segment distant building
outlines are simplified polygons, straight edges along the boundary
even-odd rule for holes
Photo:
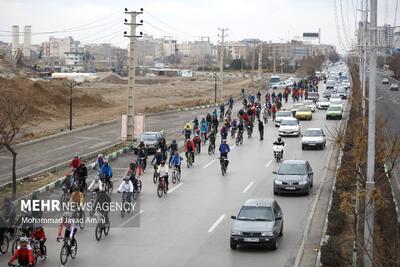
[[[247,54],[247,45],[243,43],[234,41],[230,41],[225,43],[225,53],[226,53],[234,59],[238,59],[245,58]]]
[[[140,65],[148,65],[152,63],[155,59],[160,59],[162,55],[162,40],[158,39],[154,39],[152,36],[144,34],[143,38],[138,39],[136,43],[137,63]]]
[[[64,55],[65,61],[65,65],[70,66],[83,66],[84,64],[84,53],[80,52],[65,52]]]
[[[51,60],[59,62],[64,61],[66,52],[77,52],[79,47],[79,41],[74,41],[73,37],[57,38],[51,36],[48,41],[43,42],[42,45],[42,57],[47,59],[51,61]]]

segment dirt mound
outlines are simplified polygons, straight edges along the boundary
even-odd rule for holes
[[[125,79],[117,74],[113,73],[110,73],[104,77],[98,81],[104,83],[119,84],[127,84],[129,80]]]
[[[0,77],[0,93],[1,95],[3,90],[12,90],[21,96],[28,96],[32,104],[32,112],[36,121],[44,121],[53,118],[63,118],[68,116],[70,89],[62,85],[62,82],[58,81],[34,81],[24,78],[4,79]],[[89,107],[103,107],[107,105],[111,106],[110,102],[97,94],[89,94],[83,91],[78,86],[73,89],[73,103],[74,107],[84,108]]]

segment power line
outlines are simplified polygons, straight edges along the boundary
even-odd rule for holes
[[[340,8],[341,20],[343,29],[343,33],[345,42],[348,47],[351,47],[351,43],[348,32],[347,32],[345,24],[345,21],[343,9],[342,0],[339,0]]]
[[[337,34],[337,36],[340,48],[344,51],[348,51],[348,49],[346,49],[342,40],[341,35],[340,28],[337,16],[338,16],[337,5],[337,4],[336,0],[333,0],[334,4],[334,12],[335,22]]]
[[[115,22],[109,25],[112,27],[108,27],[92,34],[88,35],[83,38],[80,38],[80,41],[90,39],[92,37],[105,32],[108,30],[116,28],[115,26],[120,26],[120,22],[122,21],[119,21]]]
[[[396,27],[397,20],[397,16],[398,6],[399,0],[396,0],[396,5],[395,9],[394,20],[393,27]]]

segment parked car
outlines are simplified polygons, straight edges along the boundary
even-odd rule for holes
[[[304,160],[285,160],[280,166],[278,170],[273,172],[276,175],[273,181],[274,194],[289,193],[303,193],[309,195],[310,191],[313,186],[313,171],[308,161]]]
[[[275,250],[278,248],[278,237],[283,235],[283,228],[284,222],[282,210],[276,200],[270,199],[248,199],[241,208],[237,216],[230,216],[234,221],[231,229],[230,242],[230,249],[236,249],[238,245],[261,246],[267,246]]]
[[[340,106],[331,106],[327,109],[326,114],[326,119],[342,119],[342,110]]]
[[[322,129],[320,128],[308,128],[306,130],[302,136],[302,148],[303,150],[307,148],[316,148],[318,147],[323,150],[325,148],[326,144],[326,140],[325,135]]]
[[[155,153],[157,149],[161,138],[164,137],[164,131],[160,131],[162,132],[144,132],[138,136],[137,140],[138,140],[134,147],[134,153],[137,154],[138,150],[139,141],[143,140],[145,144],[147,147],[148,153]]]
[[[389,84],[389,79],[385,77],[385,78],[382,79],[382,84]]]
[[[318,109],[327,109],[329,107],[330,103],[328,99],[326,98],[320,98],[319,100],[318,98],[316,105]]]
[[[297,119],[295,118],[286,118],[281,120],[279,130],[279,136],[299,136],[301,133],[301,125]]]
[[[393,91],[399,91],[399,87],[398,84],[394,83],[393,82],[390,86],[390,90]]]
[[[287,118],[291,118],[292,116],[292,112],[288,110],[281,110],[276,112],[275,125],[277,127],[281,126],[280,125],[281,120]]]

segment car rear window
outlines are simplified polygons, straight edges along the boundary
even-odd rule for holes
[[[322,135],[320,130],[306,130],[306,133],[305,131],[304,136],[309,137],[317,136],[321,136]]]

